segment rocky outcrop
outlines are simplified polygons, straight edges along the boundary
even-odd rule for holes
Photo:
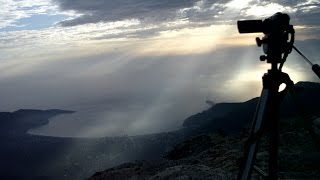
[[[237,137],[233,136],[222,137],[221,135],[213,134],[206,135],[201,135],[184,142],[175,147],[172,151],[168,152],[164,159],[154,162],[140,161],[121,165],[96,174],[89,179],[93,180],[112,179],[191,179],[217,179],[226,178],[228,179],[236,177],[237,167],[235,162],[238,156],[239,157],[241,153],[240,149],[242,140]]]
[[[317,118],[317,117],[313,119],[312,128],[312,130],[316,140],[320,146],[320,118]]]

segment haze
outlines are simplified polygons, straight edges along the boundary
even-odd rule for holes
[[[240,19],[264,19],[277,12],[288,13],[291,17],[291,23],[295,26],[297,39],[296,44],[315,63],[319,63],[319,20],[320,14],[319,1],[308,0],[300,1],[254,1],[182,0],[161,1],[157,0],[127,0],[113,1],[97,0],[93,1],[81,0],[76,1],[68,0],[25,0],[19,1],[8,0],[0,2],[1,7],[0,14],[0,111],[14,111],[20,109],[63,109],[77,111],[71,115],[64,115],[53,118],[47,126],[31,130],[30,133],[54,136],[68,136],[87,137],[133,135],[170,131],[180,128],[184,119],[209,107],[205,102],[209,100],[216,103],[242,101],[259,96],[261,88],[261,77],[270,65],[258,60],[263,51],[255,45],[255,37],[263,34],[238,34],[236,21]],[[289,57],[284,69],[294,81],[317,81],[310,68],[294,51]]]

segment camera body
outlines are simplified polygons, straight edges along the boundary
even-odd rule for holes
[[[282,32],[287,30],[290,28],[290,24],[289,23],[290,19],[289,15],[278,12],[272,16],[262,21],[263,20],[249,20],[237,21],[237,25],[238,27],[239,33],[257,33],[262,32],[265,34],[278,32]]]
[[[238,27],[239,33],[264,33],[265,36],[261,39],[257,37],[256,42],[259,47],[263,45],[263,51],[267,56],[264,55],[260,56],[260,60],[263,61],[267,60],[267,63],[275,64],[279,63],[283,65],[289,53],[291,52],[294,40],[294,31],[293,26],[289,24],[290,19],[289,15],[279,12],[264,20],[249,20],[237,21],[237,25]],[[290,34],[290,39],[288,38]]]

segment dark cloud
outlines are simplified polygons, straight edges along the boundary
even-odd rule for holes
[[[297,5],[299,3],[307,2],[307,0],[298,0],[300,1],[296,0],[272,0],[267,2],[271,2],[279,4],[284,6],[288,6],[292,7]]]
[[[314,2],[307,0],[270,0],[272,1],[268,1],[271,2],[275,3],[285,6],[294,7],[301,8],[315,5],[318,6],[319,4],[319,2],[312,1]]]
[[[291,17],[293,21],[293,23],[300,25],[318,26],[320,26],[320,20],[319,22],[320,12],[320,4],[316,4],[318,5],[314,5],[318,8],[314,8],[307,11],[299,10],[295,13],[291,15]]]
[[[52,0],[58,4],[61,10],[73,10],[82,15],[73,19],[60,22],[62,26],[72,26],[90,23],[105,22],[111,22],[129,19],[138,19],[144,22],[156,24],[177,19],[186,19],[192,22],[216,22],[220,20],[227,20],[222,17],[228,17],[230,15],[223,11],[226,9],[225,4],[230,1],[212,0],[173,0],[169,1],[149,0],[120,0],[116,1],[106,0],[97,0],[93,1],[81,0],[75,2],[71,0]],[[296,9],[296,12],[291,15],[297,18],[302,19],[310,24],[319,24],[316,20],[319,14],[319,8],[320,3],[312,3],[305,0],[303,1],[297,1],[281,0],[279,1],[254,1],[250,2],[250,5],[265,5],[270,3],[274,3],[294,9]],[[246,18],[245,16],[241,16],[238,13],[238,18]],[[309,9],[309,7],[317,7],[315,8]],[[217,16],[221,16],[218,19]]]
[[[115,1],[111,0],[97,0],[93,1],[81,0],[75,2],[71,0],[55,0],[59,5],[62,10],[73,10],[84,15],[74,19],[61,22],[62,26],[71,26],[89,23],[106,22],[110,22],[122,20],[127,19],[132,19],[137,18],[143,20],[151,19],[164,20],[172,16],[178,8],[179,9],[193,6],[196,1],[192,0],[178,0],[164,1],[152,0],[148,1],[144,0],[119,0]]]
[[[115,1],[111,0],[97,0],[93,1],[81,0],[77,1],[67,0],[54,0],[54,2],[58,3],[61,10],[73,10],[83,15],[74,19],[68,20],[61,22],[61,26],[72,26],[90,23],[118,21],[128,19],[140,19],[142,22],[155,24],[162,22],[170,21],[178,18],[179,19],[186,18],[192,20],[199,20],[203,21],[207,18],[210,18],[220,12],[218,9],[212,9],[208,12],[208,8],[212,8],[213,4],[219,4],[220,0],[172,0],[168,1],[150,0],[119,0]],[[191,9],[197,4],[199,8]],[[184,11],[178,13],[178,11],[184,9]],[[219,8],[219,6],[215,6],[215,8]],[[226,3],[226,0],[221,2]]]
[[[313,1],[303,0],[299,1],[295,0],[296,1],[288,0],[274,0],[270,2],[279,4],[293,9],[296,11],[293,13],[289,13],[291,17],[293,24],[298,25],[304,25],[319,26],[320,24],[319,20],[320,14],[320,1]]]
[[[58,23],[65,27],[74,26],[92,23],[105,22],[112,22],[124,20],[137,19],[140,21],[140,25],[134,25],[127,27],[119,27],[123,31],[118,33],[106,33],[94,38],[95,39],[128,38],[143,38],[154,37],[161,31],[205,26],[216,24],[235,24],[236,19],[263,19],[268,17],[257,17],[251,14],[249,15],[245,13],[252,5],[258,5],[263,6],[271,3],[275,3],[286,7],[290,7],[290,12],[288,12],[292,19],[291,24],[296,25],[319,26],[318,16],[320,16],[319,3],[311,3],[307,1],[291,1],[287,0],[273,1],[254,1],[250,2],[249,6],[244,8],[240,11],[233,11],[225,5],[231,1],[211,0],[172,0],[168,1],[150,0],[99,0],[92,1],[82,0],[75,1],[69,0],[52,0],[59,6],[62,11],[72,10],[81,15],[73,19],[66,20]],[[186,23],[170,25],[166,23],[183,19]],[[313,33],[317,33],[317,29],[313,29]]]

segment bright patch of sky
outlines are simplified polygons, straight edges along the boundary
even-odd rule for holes
[[[274,12],[285,12],[290,14],[291,13],[295,12],[296,10],[290,7],[286,7],[276,3],[269,3],[267,4],[258,4],[250,6],[245,12],[246,15],[253,15],[259,17],[265,17],[270,16],[274,14]]]
[[[0,30],[1,31],[10,31],[29,30],[35,30],[42,29],[50,27],[63,20],[66,19],[67,16],[63,15],[52,15],[40,14],[36,14],[38,15],[33,15],[29,17],[19,19],[12,25],[10,25],[1,29]]]
[[[3,31],[29,30],[34,29],[40,29],[49,27],[53,26],[56,22],[60,21],[69,17],[76,16],[72,11],[66,12],[60,12],[57,5],[52,4],[51,1],[45,0],[18,0],[20,1],[12,0],[0,0],[0,30]]]
[[[227,7],[231,9],[242,9],[248,6],[248,4],[253,0],[234,0],[230,1],[230,2],[226,4],[226,8]]]

